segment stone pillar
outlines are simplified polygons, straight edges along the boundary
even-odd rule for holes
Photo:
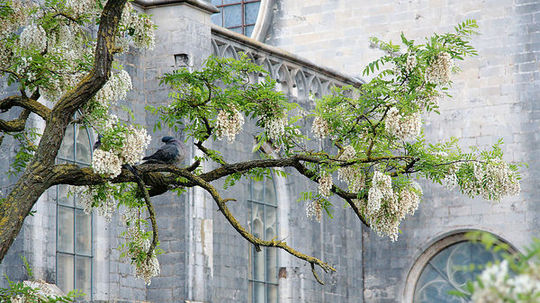
[[[148,289],[146,300],[154,302],[211,302],[213,271],[213,200],[200,189],[192,189],[180,197],[170,193],[153,199],[156,207],[161,244],[164,254],[159,256],[161,267],[161,275],[154,279]],[[137,90],[144,96],[145,104],[156,106],[165,104],[169,101],[168,97],[169,89],[159,85],[159,78],[165,73],[181,67],[198,70],[212,51],[211,38],[211,15],[218,11],[216,7],[205,1],[198,0],[166,1],[134,1],[150,15],[157,26],[156,35],[156,48],[152,51],[148,51],[142,56],[143,60],[142,65],[144,69],[142,84]],[[172,135],[179,138],[183,137],[182,132],[176,133],[164,126],[163,130],[154,134],[151,146],[156,147],[160,146],[159,138],[163,135]],[[146,125],[153,126],[156,116],[146,116]],[[194,155],[194,149],[192,149],[185,164],[191,163]],[[188,140],[187,146],[194,146]]]

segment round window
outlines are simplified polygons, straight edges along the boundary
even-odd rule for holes
[[[467,293],[466,282],[475,280],[476,276],[482,272],[486,264],[495,262],[503,259],[503,254],[508,252],[503,250],[494,251],[486,249],[482,243],[473,242],[466,239],[465,232],[460,232],[438,241],[423,252],[409,272],[405,289],[405,298],[406,302],[422,303],[429,303],[434,302],[445,303],[449,302],[456,303],[465,303],[471,301],[469,297],[462,298],[451,293],[458,292]]]

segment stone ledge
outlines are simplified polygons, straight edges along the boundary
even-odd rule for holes
[[[219,12],[219,9],[210,3],[203,0],[134,0],[134,3],[145,8],[150,8],[169,5],[182,4],[184,3],[195,7],[211,14]]]
[[[358,87],[365,83],[363,80],[347,75],[328,67],[321,66],[312,62],[309,60],[274,46],[269,45],[217,25],[212,24],[212,34],[217,37],[221,37],[235,42],[257,51],[262,51],[298,65],[309,68],[317,72],[330,78],[338,80],[344,83]]]

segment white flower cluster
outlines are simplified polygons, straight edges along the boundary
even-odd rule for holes
[[[121,70],[121,71],[117,73],[113,73],[109,79],[101,89],[97,93],[95,97],[96,101],[103,106],[108,107],[110,104],[123,99],[126,97],[128,91],[132,89],[132,83],[131,78],[125,70]]]
[[[26,24],[28,20],[28,16],[27,12],[31,10],[35,5],[34,3],[25,1],[11,1],[10,6],[11,10],[9,15],[0,18],[0,39],[4,39],[11,35],[14,32],[18,31],[19,28]],[[7,56],[10,51],[7,44],[0,44],[0,49],[2,50],[2,54]],[[0,57],[0,62],[9,61],[9,57]]]
[[[82,61],[90,64],[94,48],[91,42],[85,40],[85,32],[77,25],[73,23],[59,23],[58,26],[50,30],[47,34],[47,53],[52,56],[55,56],[62,59],[62,65],[56,67],[62,70],[56,73],[57,77],[52,77],[48,80],[48,84],[42,87],[41,92],[48,100],[53,102],[57,100],[66,92],[74,87],[84,76],[86,70],[80,68]]]
[[[275,117],[271,119],[268,120],[265,126],[266,129],[269,137],[273,140],[277,140],[285,134],[285,128],[288,124],[288,120],[286,114],[284,114],[284,116],[280,118],[279,117]]]
[[[136,268],[136,277],[140,278],[144,280],[146,285],[150,285],[151,283],[151,278],[152,278],[159,275],[160,273],[160,265],[155,253],[151,256],[153,257],[148,258],[139,265]]]
[[[537,297],[540,292],[540,272],[535,272],[534,268],[539,264],[532,264],[530,270],[518,275],[510,275],[507,259],[498,264],[493,264],[487,267],[478,277],[479,281],[474,282],[474,291],[471,298],[473,303],[480,303],[527,302],[536,302]]]
[[[436,84],[443,84],[441,85],[447,84],[450,80],[450,76],[452,64],[451,54],[444,52],[440,52],[437,56],[426,69],[426,81]]]
[[[126,163],[132,165],[134,165],[142,160],[145,151],[147,147],[151,140],[151,136],[147,133],[146,129],[142,128],[138,129],[132,126],[129,126],[127,135],[124,140],[122,149],[119,154],[122,163]]]
[[[312,131],[315,137],[322,139],[326,138],[329,134],[330,132],[330,128],[328,122],[321,117],[317,115],[314,119],[312,126]]]
[[[463,192],[472,197],[476,195],[482,195],[483,199],[499,201],[502,197],[520,194],[520,184],[516,173],[511,170],[506,162],[496,159],[484,164],[476,163],[478,162],[473,163],[474,178],[463,183],[461,188]]]
[[[126,256],[133,260],[137,259],[141,254],[146,256],[151,244],[150,239],[143,237],[144,231],[140,228],[139,219],[139,208],[128,208],[122,216],[122,220],[126,228],[126,232],[124,233],[126,242],[131,242],[134,249],[126,250]],[[159,275],[160,271],[160,266],[154,249],[151,257],[144,260],[140,263],[136,263],[132,260],[132,264],[135,263],[136,269],[136,276],[144,280],[147,285],[150,285],[152,277]]]
[[[135,46],[148,49],[152,49],[155,47],[154,24],[148,16],[141,16],[135,11],[130,3],[127,3],[124,8],[121,19],[121,23],[127,27],[131,28],[130,35],[132,36]]]
[[[451,190],[455,188],[458,184],[458,179],[456,174],[459,170],[461,167],[462,163],[455,163],[451,165],[450,164],[448,171],[448,172],[445,176],[441,181],[441,183],[446,189]],[[433,155],[442,157],[441,161],[444,161],[444,158],[448,156],[447,153],[443,152],[436,152],[438,153],[433,153]]]
[[[112,195],[108,190],[104,200],[101,196],[100,198],[102,201],[100,205],[95,207],[93,205],[94,200],[94,196],[97,194],[95,189],[89,186],[69,186],[68,191],[69,192],[76,195],[77,197],[78,204],[82,206],[85,213],[90,214],[94,208],[97,210],[97,214],[105,218],[107,222],[110,222],[112,218],[112,214],[114,213],[116,204]],[[110,182],[108,186],[112,186]]]
[[[408,53],[407,56],[406,61],[405,70],[407,73],[411,73],[413,71],[417,64],[417,60],[415,55],[411,53]]]
[[[99,133],[104,134],[112,132],[121,132],[123,136],[122,146],[109,150],[105,150],[99,149],[95,151],[92,161],[92,165],[94,172],[101,174],[109,178],[113,178],[119,175],[123,164],[128,164],[133,165],[142,160],[144,153],[151,139],[144,128],[139,129],[130,125],[128,128],[118,127],[118,117],[113,114],[102,115],[100,111],[96,111],[99,114],[94,116],[91,112],[88,117]],[[94,100],[96,100],[95,106],[106,112],[108,111],[112,102],[125,98],[127,93],[132,87],[131,79],[129,75],[124,69],[119,72],[114,73],[102,88],[96,95]]]
[[[34,49],[38,51],[38,52],[42,52],[46,49],[47,45],[47,36],[45,31],[40,25],[36,24],[31,24],[26,26],[20,35],[19,46],[24,49]]]
[[[234,105],[231,105],[231,112],[220,110],[217,117],[216,122],[216,133],[219,139],[226,137],[228,142],[231,143],[235,140],[236,135],[241,132],[244,122],[244,118],[242,114],[238,111]]]
[[[100,130],[102,132],[113,129],[117,124],[118,124],[119,120],[116,114],[111,114],[106,116],[105,119],[98,121],[99,122],[95,125],[98,125],[98,130]]]
[[[457,176],[454,171],[450,171],[442,180],[442,184],[446,189],[451,190],[455,188],[458,184],[458,181]]]
[[[106,176],[104,177],[113,178],[117,176],[121,173],[122,164],[120,159],[115,153],[98,149],[93,153],[92,164],[93,172]]]
[[[399,208],[394,210],[398,217],[400,221],[408,214],[413,216],[418,207],[420,202],[420,195],[416,192],[410,189],[405,188],[400,191],[399,196]],[[414,184],[415,189],[421,193],[422,192],[420,186],[415,182]]]
[[[318,181],[319,185],[318,187],[318,191],[320,195],[327,198],[330,197],[333,181],[331,174],[324,172]]]
[[[92,167],[95,173],[97,173],[109,178],[113,178],[117,176],[121,173],[122,165],[125,164],[134,165],[142,160],[146,149],[151,140],[150,136],[144,128],[136,128],[131,125],[126,129],[122,129],[123,134],[125,136],[122,142],[122,146],[116,149],[108,151],[100,149],[94,151],[92,162]],[[118,119],[112,114],[109,119],[102,121],[105,128],[114,127],[113,123]]]
[[[486,165],[482,174],[480,171],[476,179],[481,180],[484,187],[483,197],[486,199],[500,200],[503,196],[517,195],[520,191],[520,185],[516,175],[511,171],[506,162],[500,160],[492,161]],[[476,170],[474,175],[477,175]]]
[[[69,185],[68,188],[68,193],[72,194],[77,196],[77,203],[81,206],[82,206],[84,211],[86,214],[90,214],[92,212],[93,208],[93,194],[91,188],[88,186],[73,186]]]
[[[75,16],[78,17],[82,15],[94,13],[96,13],[96,1],[94,0],[66,0],[66,7],[70,8]]]
[[[104,217],[107,222],[111,222],[112,216],[115,210],[116,204],[114,199],[110,192],[107,192],[107,196],[106,197],[98,207],[95,207],[97,211],[98,215]]]
[[[421,188],[416,182],[411,185],[416,189],[404,188],[398,193],[393,191],[391,177],[376,170],[372,180],[372,186],[368,193],[368,198],[366,212],[369,219],[370,226],[380,235],[385,235],[390,237],[392,241],[396,241],[399,233],[399,225],[402,219],[408,214],[413,215],[419,204],[420,196],[417,192],[421,193]]]
[[[10,298],[10,302],[13,303],[26,303],[27,301],[25,297],[21,295],[16,295],[18,296],[12,297]]]
[[[338,179],[342,181],[347,182],[349,190],[353,192],[358,192],[365,187],[365,177],[363,171],[356,165],[350,165],[348,166],[340,167],[338,170]],[[356,152],[354,148],[350,144],[344,148],[343,153],[339,156],[338,160],[347,161],[354,159],[356,156]]]
[[[306,207],[306,215],[308,218],[316,220],[318,222],[320,222],[322,218],[322,211],[321,202],[318,200],[312,200]]]
[[[385,201],[391,200],[393,197],[392,181],[390,176],[387,175],[376,170],[373,175],[371,187],[368,192],[368,196],[367,211],[370,216],[372,216],[380,210],[382,202]]]
[[[391,107],[387,113],[385,124],[385,130],[389,133],[403,140],[411,139],[417,136],[420,132],[422,124],[419,113],[414,113],[409,116],[402,116],[397,108]]]

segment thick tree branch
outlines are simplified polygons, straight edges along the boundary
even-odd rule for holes
[[[21,113],[18,118],[10,121],[7,121],[0,119],[0,130],[4,131],[5,132],[19,132],[24,130],[25,129],[27,120],[30,114],[30,110],[24,109]]]
[[[262,240],[247,231],[236,219],[225,204],[232,199],[222,199],[218,192],[207,180],[213,181],[219,174],[208,174],[203,177],[194,175],[190,171],[193,165],[187,169],[161,164],[142,164],[133,169],[138,172],[133,174],[133,170],[127,169],[123,169],[121,174],[112,180],[113,183],[130,182],[135,181],[143,191],[152,223],[154,229],[154,223],[155,213],[150,202],[150,194],[145,187],[145,182],[137,174],[154,176],[145,178],[151,182],[157,181],[159,183],[164,181],[173,183],[178,185],[177,177],[183,177],[188,181],[181,185],[190,187],[199,186],[206,190],[213,198],[216,202],[220,210],[236,231],[252,244],[260,251],[260,246],[281,248],[296,257],[309,262],[312,266],[316,265],[322,268],[326,272],[336,270],[331,266],[316,258],[300,253],[286,244],[286,242],[274,239],[269,241]],[[107,180],[94,173],[91,168],[82,168],[72,164],[56,165],[53,169],[56,184],[88,185],[104,183]],[[284,164],[290,164],[292,160],[277,159],[278,161],[258,160],[240,163],[249,166],[255,165],[245,163],[254,162],[259,165]],[[172,175],[160,178],[160,172],[167,172],[172,173]],[[319,283],[324,284],[321,280],[313,269],[314,276]],[[146,185],[155,186],[163,186],[163,184],[151,184],[146,183]],[[156,228],[156,238],[152,239],[157,242],[157,225]],[[243,165],[236,165],[237,169]],[[234,165],[226,165],[230,167]]]
[[[0,111],[3,112],[7,111],[15,106],[21,107],[30,111],[38,115],[46,121],[50,118],[51,111],[48,107],[42,104],[35,99],[31,98],[26,98],[22,96],[11,96],[0,100]]]
[[[206,182],[211,182],[222,178],[234,173],[243,173],[255,168],[293,167],[301,174],[315,181],[316,174],[312,171],[308,170],[301,162],[305,159],[316,160],[309,157],[299,156],[294,156],[290,158],[280,159],[267,159],[255,160],[225,165],[197,177]],[[146,185],[150,186],[150,196],[158,195],[167,191],[170,186],[175,187],[190,187],[197,186],[198,183],[190,181],[179,181],[177,177],[190,173],[189,169],[179,168],[171,165],[157,164],[142,164],[135,167],[142,177]],[[53,171],[55,176],[54,181],[55,184],[87,185],[100,184],[106,180],[94,173],[91,168],[81,168],[76,165],[70,164],[62,164],[54,166]],[[358,217],[366,226],[369,226],[358,207],[353,201],[360,197],[355,193],[348,192],[335,185],[332,188],[332,192],[347,201]],[[123,169],[121,174],[111,181],[114,183],[131,182],[137,182],[127,169]],[[170,175],[162,174],[164,172],[171,173]]]
[[[274,239],[269,241],[262,240],[247,231],[236,219],[232,213],[231,213],[226,205],[226,200],[222,199],[217,190],[211,185],[203,179],[190,173],[184,173],[183,170],[181,176],[195,183],[206,190],[213,198],[217,204],[220,210],[235,230],[256,247],[260,246],[281,248],[297,258],[307,261],[311,264],[315,278],[319,283],[324,284],[320,278],[316,274],[314,267],[315,264],[321,267],[326,272],[330,271],[335,271],[335,268],[324,262],[316,258],[300,253],[289,246],[283,241]]]
[[[28,216],[37,199],[54,183],[55,179],[53,168],[58,151],[65,135],[65,131],[76,111],[89,101],[105,83],[109,77],[113,59],[115,39],[123,8],[127,0],[109,0],[105,5],[100,20],[97,36],[94,65],[92,69],[74,88],[63,95],[53,108],[49,117],[34,158],[9,194],[0,206],[0,261],[2,260],[22,227],[24,219]]]
[[[55,105],[52,110],[51,117],[46,126],[36,154],[36,160],[51,166],[55,159],[67,126],[71,121],[76,111],[86,104],[101,88],[109,78],[113,60],[115,40],[117,30],[123,8],[127,0],[108,0],[105,6],[100,19],[100,24],[97,35],[97,42],[95,53],[94,65],[91,71],[71,90],[65,93]]]

